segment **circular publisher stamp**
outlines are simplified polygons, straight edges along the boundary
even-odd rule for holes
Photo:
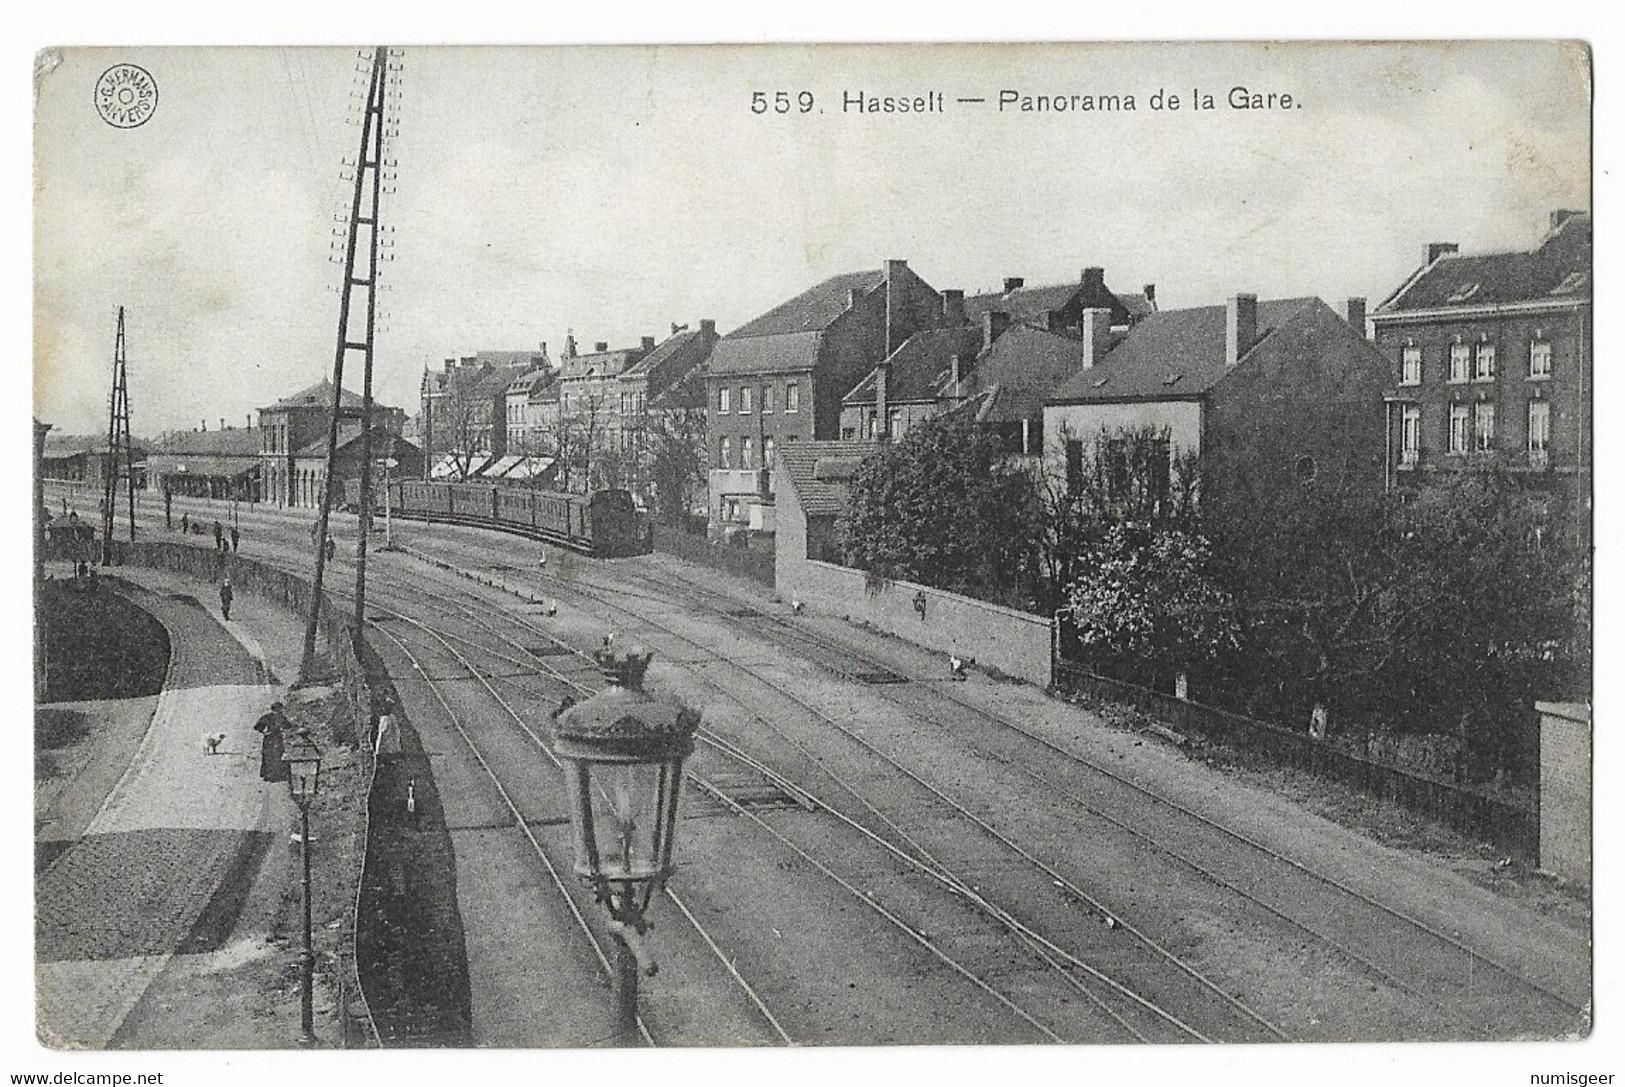
[[[145,69],[133,64],[121,63],[108,68],[97,81],[94,93],[94,101],[97,111],[106,123],[116,128],[131,129],[146,123],[155,111],[158,99],[158,88],[152,76]]]

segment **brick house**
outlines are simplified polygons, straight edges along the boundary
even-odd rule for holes
[[[713,319],[702,319],[697,330],[674,325],[670,336],[619,375],[616,439],[618,451],[625,465],[624,484],[646,501],[652,497],[654,446],[660,443],[651,431],[660,429],[668,419],[657,407],[665,393],[684,381],[690,373],[705,366],[719,339]],[[674,410],[676,400],[666,410]]]
[[[440,371],[425,369],[420,386],[420,431],[426,471],[435,478],[462,478],[474,473],[493,457],[502,456],[507,448],[508,390],[516,380],[547,363],[545,349],[541,352],[519,351],[480,351],[471,356],[447,359]]]
[[[282,505],[310,504],[303,495],[295,463],[301,451],[319,440],[325,442],[332,416],[333,388],[331,381],[326,379],[259,410],[260,464],[259,473],[261,500]],[[402,435],[405,425],[405,410],[386,406],[375,400],[373,406],[373,425],[375,432]],[[344,388],[340,395],[340,417],[360,420],[363,404],[361,395]]]
[[[1065,379],[1096,360],[1155,309],[1153,285],[1143,294],[1118,295],[1106,287],[1103,268],[1088,267],[1076,283],[1028,288],[1019,277],[1005,280],[1005,290],[965,298],[957,291],[944,291],[944,328],[917,332],[843,398],[841,437],[899,438],[914,423],[955,409],[970,412],[980,426],[997,432],[1011,454],[1037,457],[1042,449],[1043,402]]]
[[[1224,305],[1160,311],[1147,317],[1097,363],[1081,369],[1050,396],[1044,408],[1044,468],[1055,485],[1073,488],[1098,454],[1109,464],[1112,451],[1095,449],[1098,440],[1144,428],[1166,431],[1165,468],[1182,452],[1202,455],[1201,501],[1215,515],[1253,516],[1284,489],[1304,486],[1378,494],[1383,487],[1382,394],[1388,363],[1355,326],[1364,323],[1364,299],[1350,299],[1348,321],[1316,297],[1261,301],[1251,294],[1237,294]]]
[[[1476,465],[1495,464],[1520,475],[1530,487],[1574,499],[1574,515],[1587,522],[1591,484],[1592,316],[1592,223],[1590,214],[1560,210],[1551,214],[1549,231],[1532,250],[1464,256],[1453,243],[1429,244],[1423,264],[1370,315],[1376,346],[1387,359],[1386,482],[1391,489],[1410,490]]]
[[[834,275],[718,340],[708,365],[709,519],[714,532],[731,523],[763,530],[773,529],[773,471],[778,450],[793,442],[838,438],[842,398],[871,370],[919,330],[941,326],[944,299],[900,260],[889,260],[881,269]]]

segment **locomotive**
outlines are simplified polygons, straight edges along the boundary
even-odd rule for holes
[[[489,484],[393,481],[388,485],[391,515],[432,522],[457,523],[497,529],[543,540],[595,557],[620,557],[650,553],[653,541],[652,526],[626,489],[604,489],[586,495]],[[346,483],[346,506],[359,509],[359,481],[351,480]],[[381,487],[375,497],[375,511],[382,513],[384,506]]]

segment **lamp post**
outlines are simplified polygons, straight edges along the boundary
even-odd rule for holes
[[[289,791],[301,814],[300,837],[302,870],[303,931],[300,955],[301,1016],[299,1042],[304,1045],[314,1044],[316,1039],[313,1029],[313,967],[309,805],[318,789],[322,752],[306,729],[300,728],[285,744],[283,758],[287,765]]]
[[[576,874],[591,884],[597,900],[607,907],[617,947],[616,971],[619,1041],[629,1045],[638,1030],[637,992],[639,970],[653,977],[658,969],[643,938],[649,927],[645,916],[650,899],[672,871],[671,857],[684,760],[691,752],[699,714],[683,705],[659,701],[642,691],[642,680],[653,654],[605,649],[595,654],[600,669],[612,686],[556,716],[554,752],[564,766],[574,842]]]

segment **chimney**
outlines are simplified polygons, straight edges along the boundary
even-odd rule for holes
[[[609,349],[609,345],[607,341],[597,341],[594,346],[594,353],[606,353]]]
[[[219,421],[219,430],[223,431],[227,429],[225,417],[221,417]]]
[[[997,338],[1004,333],[1009,326],[1010,320],[1008,313],[1003,311],[988,311],[983,318],[983,350],[989,349]]]
[[[700,322],[700,330],[702,335],[707,336],[711,336],[715,335],[716,324],[714,319],[702,319]]]
[[[1104,292],[1104,269],[1100,267],[1085,267],[1081,273],[1081,285],[1085,288],[1091,288]]]
[[[200,422],[200,432],[207,432],[206,419],[202,419]]]
[[[889,439],[889,388],[891,372],[891,364],[883,361],[876,370],[875,388],[876,436],[881,440]]]
[[[1021,288],[1024,284],[1024,277],[1006,277],[1003,281],[1003,291],[1007,294]]]
[[[960,353],[956,352],[951,356],[950,373],[950,394],[957,397],[960,384],[963,378],[962,359]]]
[[[1573,217],[1585,214],[1582,210],[1555,210],[1550,213],[1549,220],[1549,231],[1556,231],[1564,222]]]
[[[942,292],[944,325],[948,327],[957,327],[965,325],[967,321],[964,303],[964,292],[960,290],[949,289]]]
[[[1143,293],[1147,301],[1151,306],[1154,312],[1157,308],[1155,294],[1155,283],[1144,284]]]
[[[1428,245],[1426,251],[1426,264],[1431,265],[1442,256],[1459,252],[1459,244],[1451,242],[1433,242]]]
[[[456,366],[456,362],[455,358],[448,358],[444,360],[444,372],[448,374],[452,373]]]
[[[1083,359],[1083,369],[1091,368],[1102,360],[1111,347],[1111,310],[1107,308],[1086,308],[1080,313],[1080,329],[1086,350]]]
[[[1226,364],[1233,367],[1257,339],[1257,295],[1249,293],[1239,293],[1227,300],[1226,325]]]
[[[252,429],[253,423],[253,418],[252,414],[245,415],[245,429]]]
[[[656,344],[655,337],[646,335],[641,338],[641,346],[643,351],[652,351]]]
[[[861,300],[865,292],[862,288],[853,287],[849,289],[848,309],[856,307]]]
[[[1367,300],[1363,297],[1350,297],[1346,304],[1346,320],[1363,339],[1366,335],[1366,324]]]
[[[905,327],[903,281],[907,266],[906,260],[891,259],[885,262],[886,313],[885,318],[885,352],[888,356],[897,349],[909,334],[909,329]]]

